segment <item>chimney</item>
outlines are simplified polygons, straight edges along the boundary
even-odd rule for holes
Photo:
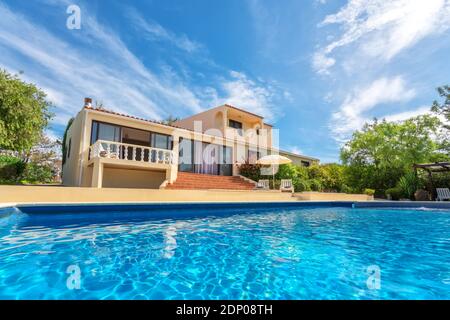
[[[88,97],[85,97],[84,102],[84,106],[87,107],[92,107],[92,99]]]

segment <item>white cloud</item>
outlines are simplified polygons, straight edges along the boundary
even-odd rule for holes
[[[169,30],[166,29],[156,22],[151,20],[145,19],[134,9],[130,9],[128,13],[129,17],[133,22],[137,29],[143,31],[143,36],[151,40],[159,40],[166,41],[183,50],[189,53],[195,52],[202,48],[202,45],[199,43],[190,39],[184,34],[180,35],[175,34]]]
[[[389,1],[383,0],[349,0],[349,2],[336,13],[327,16],[319,26],[337,24],[341,26],[342,33],[333,41],[322,47],[313,56],[313,67],[319,73],[327,73],[328,69],[333,66],[336,58],[331,56],[336,49],[352,46],[351,54],[355,51],[371,59],[375,58],[382,62],[388,61],[405,49],[411,47],[424,38],[432,34],[442,32],[450,28],[450,0],[393,0]]]
[[[322,5],[327,3],[327,0],[314,0],[314,3],[317,4],[321,4]]]
[[[431,114],[430,107],[431,106],[422,106],[418,108],[416,108],[416,109],[403,112],[386,115],[382,117],[388,121],[392,121],[394,122],[406,120],[417,116],[427,114]]]
[[[44,133],[46,137],[50,139],[52,141],[58,141],[56,140],[62,141],[62,135],[57,134],[55,131],[48,129],[46,129]]]
[[[72,35],[78,40],[84,42],[87,46],[77,46],[69,41],[64,41],[52,34],[42,27],[34,23],[25,16],[11,11],[7,6],[0,3],[0,49],[4,52],[2,64],[8,67],[9,71],[25,70],[21,77],[36,84],[47,92],[50,100],[54,102],[57,108],[55,113],[63,115],[56,118],[54,122],[58,124],[70,114],[74,115],[82,106],[84,96],[90,96],[97,100],[102,101],[106,107],[122,112],[155,119],[161,119],[167,115],[167,109],[176,107],[179,112],[188,114],[202,110],[203,102],[199,100],[193,90],[174,77],[168,77],[157,75],[147,68],[143,64],[127,47],[118,36],[98,23],[93,17],[88,15],[88,10],[83,10],[83,21],[81,30],[72,31]]]
[[[227,103],[265,117],[269,121],[273,120],[275,116],[275,110],[272,101],[275,96],[275,90],[271,86],[255,82],[249,79],[245,74],[234,71],[230,71],[231,79],[224,82],[223,87],[225,93],[224,97],[217,100],[221,103]]]
[[[409,89],[405,82],[401,76],[390,78],[381,78],[375,81],[371,85],[356,90],[347,96],[337,112],[333,113],[331,124],[331,130],[336,140],[341,141],[348,139],[352,132],[361,128],[363,124],[372,118],[369,112],[379,105],[386,103],[404,102],[413,98],[416,94],[415,89]]]
[[[335,64],[336,60],[333,58],[327,57],[324,53],[320,52],[316,52],[313,57],[313,68],[320,74],[329,74],[329,68],[330,68]]]
[[[280,92],[287,100],[290,94],[265,82],[253,80],[243,73],[231,71],[227,79],[222,78],[216,85],[220,92],[213,86],[204,87],[185,83],[176,71],[164,70],[157,74],[145,66],[128,48],[118,35],[98,22],[94,17],[89,15],[89,10],[83,10],[81,30],[71,31],[67,40],[63,40],[23,15],[11,11],[6,5],[0,4],[0,49],[3,54],[1,63],[11,72],[26,71],[21,76],[25,81],[35,83],[48,94],[48,98],[55,105],[53,125],[64,126],[69,118],[74,115],[81,109],[84,97],[89,96],[100,102],[108,109],[153,119],[161,119],[170,114],[182,116],[202,111],[204,108],[218,105],[222,103],[229,103],[264,116],[269,120],[273,119],[274,111],[272,97]],[[169,31],[156,28],[161,36],[165,35],[165,40],[170,41],[184,50],[195,50],[199,45],[189,41],[183,42],[184,36],[179,37]]]
[[[296,146],[290,146],[289,148],[288,146],[288,151],[293,153],[301,155],[302,154],[303,154],[302,150]]]

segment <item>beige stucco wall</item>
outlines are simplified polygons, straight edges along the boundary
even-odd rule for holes
[[[78,186],[87,187],[91,186],[92,174],[92,166],[89,166],[89,151],[92,123],[94,120],[128,127],[161,133],[173,136],[174,142],[173,157],[174,155],[174,164],[171,169],[172,176],[176,177],[178,158],[178,142],[180,137],[196,140],[201,140],[208,143],[214,143],[234,147],[233,141],[227,141],[219,137],[209,136],[182,129],[166,126],[137,119],[130,118],[89,109],[82,109],[77,115],[68,133],[68,137],[72,137],[72,149],[71,156],[63,167],[64,177],[63,184],[67,186]]]
[[[250,144],[259,145],[265,148],[272,148],[272,127],[264,123],[262,118],[258,118],[243,111],[237,110],[226,105],[216,107],[178,121],[174,123],[174,125],[191,130],[196,130],[201,128],[201,132],[215,136],[221,136],[227,139],[233,140],[237,139],[242,141],[243,144]],[[249,134],[244,137],[238,134],[235,129],[228,126],[229,120],[234,120],[242,123],[244,133]],[[256,128],[262,129],[259,137],[256,136]],[[201,127],[196,127],[194,125],[196,121],[201,123]],[[254,134],[250,132],[253,128]]]
[[[295,193],[294,195],[298,200],[309,201],[370,201],[374,200],[373,196],[369,196],[364,194],[355,194],[335,193],[313,192],[302,192],[300,193]]]
[[[87,188],[55,186],[0,186],[0,204],[11,203],[28,203],[79,202],[83,203],[94,202],[188,202],[192,201],[199,202],[212,202],[217,201],[224,202],[287,201],[297,201],[289,193],[285,193],[270,191],[235,191],[213,190],[172,190],[150,189],[110,188]]]
[[[83,151],[81,148],[84,114],[84,110],[81,110],[76,116],[69,129],[68,129],[66,141],[66,150],[68,149],[69,141],[71,142],[71,147],[70,156],[66,158],[65,164],[63,166],[63,174],[62,181],[64,185],[74,186],[79,184],[80,162],[82,155]]]
[[[122,126],[131,127],[144,130],[157,132],[174,136],[174,151],[175,151],[175,147],[178,148],[178,136],[174,134],[174,128],[172,128],[135,119],[121,117],[116,115],[100,112],[93,110],[85,109],[78,115],[81,117],[85,117],[85,135],[80,145],[82,150],[80,153],[81,163],[78,167],[82,168],[81,173],[81,184],[64,184],[68,186],[78,186],[87,187],[91,185],[92,173],[92,166],[89,166],[89,150],[92,125],[93,120]],[[105,168],[103,173],[104,177],[105,187],[112,186],[117,186],[120,182],[114,182],[117,171],[114,171],[109,168]],[[131,172],[128,176],[123,178],[124,182],[130,185],[133,178],[138,186],[142,186],[144,185],[139,176]],[[153,183],[151,183],[152,187],[159,187],[162,181],[158,178],[162,175],[166,175],[161,173],[157,175],[158,179]],[[179,152],[174,152],[174,156],[177,157]],[[105,177],[111,173],[112,177]],[[175,158],[175,163],[177,163],[177,158]],[[125,170],[121,172],[125,174]]]
[[[54,186],[0,186],[0,204],[13,203],[30,203],[77,202],[85,203],[90,202],[177,202],[202,201],[211,202],[216,201],[231,202],[278,201],[372,201],[373,197],[359,194],[327,193],[311,192],[295,193],[292,197],[291,193],[285,192],[284,193],[273,191],[235,191],[213,190],[162,190],[158,189],[152,190],[146,189],[114,188],[103,188],[101,189],[89,188]]]
[[[92,123],[94,120],[113,124],[128,127],[161,133],[173,136],[174,144],[173,154],[174,158],[174,164],[171,168],[166,170],[166,179],[172,181],[176,178],[178,167],[178,142],[180,137],[188,139],[197,140],[227,146],[233,148],[233,174],[238,175],[238,171],[236,162],[242,162],[242,157],[247,155],[249,142],[244,139],[232,140],[223,138],[219,136],[192,131],[159,124],[146,121],[95,110],[83,108],[77,115],[71,127],[68,132],[68,142],[71,138],[71,155],[63,167],[63,184],[67,186],[78,186],[87,187],[91,186],[93,174],[92,161],[88,161]],[[215,116],[218,112],[222,112],[223,118],[223,125],[227,127],[228,112],[230,108],[226,106],[221,106],[196,115],[186,119],[191,123],[195,120],[201,120],[206,128],[218,126]],[[108,185],[116,185],[112,182],[112,178],[106,180]],[[261,118],[262,127],[269,129],[271,127],[263,123]],[[137,178],[136,185],[142,185]],[[233,110],[235,116],[238,110]],[[107,170],[104,174],[108,174]]]
[[[201,123],[201,132],[205,132],[206,130],[213,129],[218,129],[221,133],[214,134],[214,130],[208,133],[212,135],[217,135],[221,136],[222,134],[225,123],[225,119],[224,108],[221,106],[219,106],[191,116],[177,121],[173,124],[175,125],[189,130],[195,130],[194,124],[196,121]],[[215,115],[221,111],[223,117],[221,122],[219,126]]]
[[[164,182],[166,176],[165,172],[152,171],[144,170],[134,170],[115,168],[109,168],[105,167],[103,174],[103,188],[145,188],[158,189],[160,185]]]

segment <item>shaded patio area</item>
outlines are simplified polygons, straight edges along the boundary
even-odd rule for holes
[[[414,164],[413,167],[417,175],[418,168],[419,169],[426,171],[428,175],[428,182],[427,187],[428,191],[432,196],[432,200],[435,200],[437,195],[436,192],[436,188],[435,184],[433,180],[433,174],[438,173],[450,173],[450,162],[437,162],[433,163],[419,164]]]

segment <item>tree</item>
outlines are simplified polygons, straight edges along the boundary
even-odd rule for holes
[[[61,143],[62,149],[62,165],[64,165],[66,160],[67,154],[67,149],[66,151],[67,145],[67,135],[68,131],[72,124],[74,120],[74,117],[73,117],[69,119],[64,132],[63,136],[62,145]]]
[[[441,149],[449,155],[450,155],[450,86],[448,85],[437,88],[439,95],[445,99],[441,104],[436,99],[433,103],[431,110],[437,114],[442,116],[444,118],[442,126],[442,130],[440,131],[438,136],[441,142]]]
[[[310,179],[316,179],[320,181],[320,185],[322,186],[324,191],[341,192],[344,186],[344,181],[343,176],[344,170],[344,166],[334,163],[330,163],[328,164],[314,165],[308,168],[309,175]]]
[[[52,116],[50,111],[51,103],[46,100],[46,94],[33,84],[23,82],[17,75],[11,75],[6,71],[0,69],[0,148],[3,149],[17,151],[28,151],[40,138],[42,133]]]
[[[178,117],[174,117],[171,115],[169,115],[166,119],[162,120],[162,123],[168,125],[172,125],[177,121],[180,119]]]
[[[37,143],[26,154],[25,162],[27,163],[26,168],[23,174],[23,180],[29,183],[49,183],[60,178],[61,168],[61,156],[60,158],[61,142],[58,140],[53,140],[46,136],[42,135]]]
[[[394,187],[402,176],[411,169],[413,164],[434,161],[443,160],[446,156],[439,152],[439,144],[435,139],[441,123],[437,117],[427,115],[423,115],[400,122],[379,121],[375,119],[373,123],[365,124],[362,130],[354,133],[351,140],[347,142],[341,150],[341,159],[346,166],[345,170],[346,184],[358,191],[368,188],[375,189],[378,194],[383,194],[386,189]]]
[[[448,85],[437,88],[439,95],[445,99],[443,103],[439,103],[436,99],[433,103],[432,108],[433,113],[434,112],[443,115],[446,120],[446,123],[444,123],[444,127],[448,130],[450,130],[450,86]]]

